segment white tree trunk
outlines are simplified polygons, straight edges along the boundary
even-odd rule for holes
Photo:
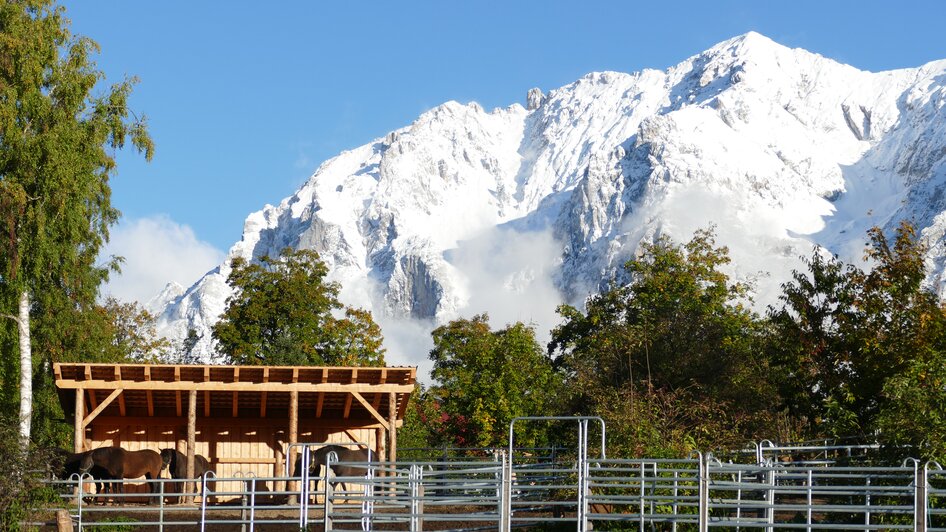
[[[19,304],[18,320],[21,376],[20,383],[20,422],[19,426],[21,443],[25,452],[30,442],[32,409],[32,360],[29,315],[29,292],[25,289],[21,294]]]

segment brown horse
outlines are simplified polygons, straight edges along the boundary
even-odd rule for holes
[[[158,453],[152,450],[128,451],[119,447],[103,447],[91,451],[81,460],[80,471],[84,473],[97,466],[106,470],[112,479],[135,479],[143,476],[150,481],[158,478],[163,465],[161,457]],[[117,486],[124,494],[124,485],[120,483],[114,483],[112,493]],[[153,483],[148,482],[152,494],[158,493]],[[157,495],[153,498],[157,503]]]
[[[187,456],[175,449],[167,448],[161,450],[160,454],[162,459],[162,469],[167,468],[170,474],[173,479],[188,479],[186,471]],[[189,478],[195,479],[202,478],[205,472],[212,471],[209,461],[205,457],[195,454],[194,467],[194,476]]]
[[[332,464],[332,470],[336,476],[366,476],[368,472],[369,452],[364,449],[355,449],[338,445],[326,445],[309,453],[309,478],[316,482],[316,491],[322,474],[322,467],[330,453],[335,453],[338,462],[364,462],[366,466],[354,465],[346,465]],[[302,469],[302,456],[296,460],[292,477],[301,477]],[[345,483],[341,481],[343,491],[348,489]],[[332,482],[333,490],[340,482]]]
[[[61,480],[70,480],[74,475],[79,476],[86,472],[92,476],[96,486],[96,493],[102,494],[106,493],[109,484],[102,482],[111,479],[107,470],[98,466],[93,466],[82,472],[81,467],[83,461],[92,452],[73,453],[65,449],[57,448],[52,450],[50,462],[50,467],[54,475]]]

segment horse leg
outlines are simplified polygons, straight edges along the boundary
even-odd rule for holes
[[[144,475],[148,481],[146,484],[149,488],[151,495],[150,499],[153,504],[160,504],[158,487],[156,482],[153,480],[157,477],[153,473],[149,472]]]

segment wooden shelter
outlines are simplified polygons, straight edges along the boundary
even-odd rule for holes
[[[415,367],[319,367],[115,364],[58,364],[54,365],[55,380],[63,410],[75,425],[75,448],[77,452],[105,446],[120,446],[128,450],[175,448],[192,458],[196,453],[207,457],[220,478],[251,474],[261,477],[284,476],[286,459],[291,461],[296,449],[288,444],[298,442],[362,443],[370,447],[381,460],[396,459],[396,428],[400,426],[417,377]]]

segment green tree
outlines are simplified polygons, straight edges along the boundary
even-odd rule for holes
[[[123,361],[141,363],[157,363],[169,355],[171,348],[170,341],[157,335],[155,327],[155,317],[137,303],[124,303],[110,296],[100,308],[105,315],[105,319],[109,326],[107,332],[109,339],[103,358],[112,361]]]
[[[632,280],[626,285],[615,285],[587,299],[585,312],[566,305],[558,308],[564,322],[553,331],[549,351],[557,355],[556,364],[568,376],[569,408],[573,413],[598,414],[627,430],[621,441],[631,453],[660,452],[659,445],[676,450],[684,443],[705,446],[743,443],[745,439],[766,429],[774,416],[771,407],[774,390],[767,378],[767,361],[756,353],[760,337],[760,320],[746,308],[748,286],[731,281],[720,269],[730,261],[726,247],[717,247],[711,230],[699,230],[688,243],[679,246],[665,236],[643,246],[640,256],[624,265]]]
[[[5,338],[18,337],[15,349],[20,359],[18,371],[11,371],[12,364],[4,362],[3,387],[11,387],[17,373],[19,378],[20,437],[25,443],[31,434],[33,362],[31,333],[36,329],[55,330],[44,322],[60,319],[58,310],[78,311],[92,307],[99,286],[116,263],[98,265],[99,251],[119,213],[111,206],[109,180],[115,169],[114,150],[123,147],[127,139],[150,160],[154,148],[143,119],[129,118],[128,100],[134,80],[129,79],[96,93],[103,76],[90,57],[99,50],[92,40],[71,35],[63,9],[46,0],[10,0],[0,5],[0,234],[0,312],[17,326],[14,334],[7,328]],[[4,360],[14,357],[9,340],[2,343]],[[60,339],[49,336],[44,341],[59,345]]]
[[[824,433],[837,436],[886,437],[877,422],[882,417],[887,427],[896,427],[900,443],[907,432],[892,421],[889,407],[903,415],[936,407],[936,400],[910,405],[908,399],[917,401],[930,386],[919,379],[924,375],[937,375],[926,370],[936,361],[942,361],[946,340],[946,316],[935,293],[923,286],[925,249],[911,224],[904,222],[897,229],[892,243],[878,227],[868,231],[869,243],[865,255],[872,267],[868,272],[816,254],[809,262],[809,272],[794,272],[792,281],[783,285],[782,308],[769,310],[772,324],[771,346],[780,374],[785,376],[782,386],[788,409],[806,420],[813,434]],[[917,384],[917,395],[906,390],[906,383]]]
[[[228,281],[236,292],[227,301],[227,307],[219,322],[213,327],[213,334],[220,349],[238,364],[295,365],[361,365],[376,366],[384,364],[381,332],[368,311],[344,307],[338,300],[339,285],[325,281],[329,270],[315,251],[285,248],[279,258],[263,257],[255,264],[239,258],[234,259]],[[332,314],[343,309],[347,317],[339,319]]]
[[[434,346],[429,355],[434,364],[432,375],[435,383],[430,392],[437,400],[441,414],[441,439],[459,447],[503,445],[507,443],[509,422],[517,416],[545,415],[560,386],[558,378],[536,340],[533,328],[518,322],[497,331],[490,330],[487,314],[482,314],[469,319],[457,319],[432,331]],[[539,432],[530,429],[516,440],[523,445],[539,444]]]

